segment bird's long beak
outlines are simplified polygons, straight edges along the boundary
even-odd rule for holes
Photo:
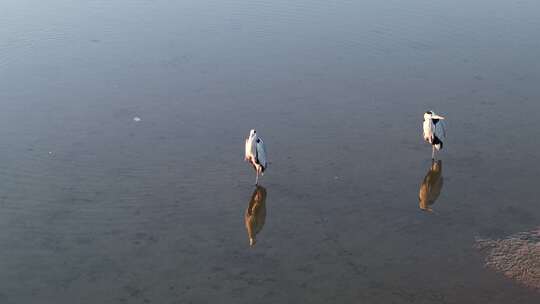
[[[446,118],[443,117],[435,114],[430,118],[434,119],[438,119],[442,120]]]

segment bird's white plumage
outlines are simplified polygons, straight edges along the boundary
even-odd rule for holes
[[[248,161],[251,159],[255,159],[256,157],[256,147],[254,143],[255,143],[255,137],[254,137],[250,135],[245,141],[245,160]]]
[[[434,126],[431,120],[432,119],[424,119],[423,126],[423,136],[425,141],[429,143],[432,143],[433,140]]]

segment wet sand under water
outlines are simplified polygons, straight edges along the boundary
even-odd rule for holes
[[[536,290],[540,290],[540,229],[527,232],[522,232],[504,239],[492,240],[477,240],[477,248],[485,253],[485,263],[487,267],[502,273],[506,276]]]

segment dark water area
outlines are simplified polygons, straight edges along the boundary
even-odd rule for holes
[[[540,2],[532,0],[414,1],[210,1],[24,1],[9,0],[0,2],[0,303],[507,303],[540,303],[540,294],[486,268],[474,244],[478,238],[502,238],[540,226],[540,206],[538,200],[540,105]],[[260,183],[265,189],[264,224],[251,248],[244,218],[255,190],[253,170],[243,161],[244,139],[254,127],[266,143],[271,164]],[[431,167],[431,148],[421,140],[422,114],[431,109],[445,116],[448,135],[441,158],[443,183],[429,213],[420,209],[419,192]]]

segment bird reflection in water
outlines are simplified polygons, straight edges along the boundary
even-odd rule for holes
[[[256,188],[252,195],[247,209],[246,209],[244,217],[250,245],[252,248],[256,242],[256,236],[262,229],[265,223],[266,215],[266,203],[267,191],[264,187],[260,186],[256,186]]]
[[[442,165],[442,160],[438,160],[436,161],[432,161],[431,166],[429,170],[424,178],[419,191],[419,206],[421,210],[429,212],[433,212],[431,207],[438,198],[441,192],[443,186]]]

